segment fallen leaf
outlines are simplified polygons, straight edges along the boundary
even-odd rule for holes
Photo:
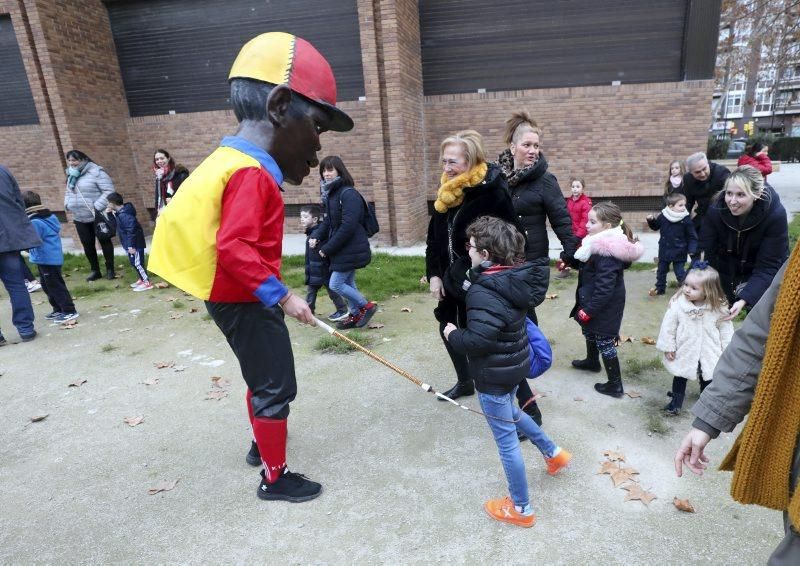
[[[183,365],[176,365],[173,367],[173,371],[177,372],[181,372],[187,369],[187,366]]]
[[[656,344],[656,340],[650,337],[643,337],[639,340],[644,344],[650,345],[654,345]]]
[[[196,307],[193,307],[189,309],[189,313],[196,313],[200,310]]]
[[[633,340],[633,337],[624,335],[620,335],[619,338],[619,343],[630,342],[634,341]]]
[[[159,378],[149,378],[142,382],[142,383],[149,386],[152,385],[156,385],[160,382]]]
[[[166,362],[154,362],[154,365],[157,369],[161,369],[173,367],[175,365],[174,361],[170,361]]]
[[[153,495],[162,492],[170,491],[174,489],[179,480],[170,481],[166,480],[163,480],[154,486],[148,489],[148,494]]]
[[[420,285],[426,285],[429,283],[428,279],[424,274],[420,279],[419,281]]]
[[[83,378],[80,378],[68,384],[68,387],[79,387],[83,384],[87,382],[87,379]]]
[[[211,378],[212,386],[217,388],[224,389],[230,386],[230,380],[224,378],[220,376],[212,376]]]
[[[625,461],[625,455],[620,452],[613,451],[607,450],[602,453],[606,457],[611,461]]]
[[[631,398],[638,398],[643,397],[641,393],[637,391],[626,391],[625,394],[626,395]]]
[[[652,500],[658,497],[654,494],[645,490],[639,484],[631,484],[621,487],[629,492],[625,497],[624,501],[638,500],[647,506]]]
[[[410,313],[414,311],[411,310],[413,309],[409,307],[402,307],[401,310],[401,312],[406,312]]]
[[[370,329],[377,329],[384,328],[385,325],[383,324],[378,323],[375,323],[368,325],[369,330]]]
[[[182,318],[183,315],[181,313],[173,312],[171,313],[170,314],[170,319],[177,319]]]
[[[110,308],[114,306],[110,304],[105,304],[100,306],[102,307],[100,308]]]
[[[169,287],[169,284],[165,282],[158,282],[153,286],[159,289],[164,289]]]
[[[64,330],[74,329],[78,324],[79,323],[75,320],[71,320],[61,324],[60,328]]]
[[[391,295],[391,298],[395,299],[399,298],[399,295],[394,294],[396,295]]]
[[[136,426],[140,424],[144,421],[144,415],[139,415],[141,416],[127,417],[123,419],[125,423],[132,427]]]
[[[546,298],[552,300],[557,299],[559,295],[556,293],[552,293],[554,294],[547,295]]]
[[[673,504],[678,510],[683,511],[689,513],[695,513],[695,509],[688,499],[680,499],[674,496]]]
[[[205,399],[208,400],[219,400],[228,396],[228,391],[224,389],[218,389],[207,392]]]
[[[636,475],[629,469],[621,468],[610,474],[615,488],[629,481],[638,482],[639,480],[632,476]]]
[[[30,417],[30,421],[33,422],[38,422],[42,421],[47,418],[50,414],[42,414],[44,415],[39,415]]]
[[[581,397],[574,397],[573,401],[581,402],[585,400]]]
[[[608,461],[604,461],[606,462],[601,462],[601,469],[597,473],[598,475],[607,474],[611,474],[620,469],[619,465],[614,462]]]

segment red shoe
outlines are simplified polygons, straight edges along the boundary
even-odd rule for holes
[[[490,500],[484,504],[485,511],[493,518],[498,521],[513,524],[522,527],[529,528],[534,526],[536,522],[536,517],[534,514],[528,515],[524,515],[516,510],[513,501],[508,497]]]
[[[356,327],[361,328],[365,326],[369,321],[378,309],[378,305],[375,303],[370,301],[363,307],[361,307],[359,314],[360,317],[356,324]]]
[[[351,314],[344,320],[336,324],[337,329],[342,330],[356,328],[358,324],[362,317],[360,310],[357,314]]]
[[[560,471],[567,466],[572,458],[572,454],[560,447],[557,454],[551,458],[545,458],[547,469],[547,473],[552,476],[556,475]]]

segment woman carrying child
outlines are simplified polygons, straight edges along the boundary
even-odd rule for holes
[[[532,527],[536,520],[529,498],[525,467],[516,430],[523,432],[544,456],[548,473],[554,475],[568,464],[571,453],[558,447],[541,429],[529,415],[517,408],[514,402],[517,386],[528,377],[531,355],[526,327],[526,315],[537,284],[536,273],[524,262],[525,237],[510,223],[494,217],[482,216],[468,226],[466,233],[468,239],[467,248],[471,266],[468,275],[468,290],[466,296],[467,318],[466,327],[460,329],[448,322],[443,331],[446,340],[456,352],[468,358],[470,375],[478,392],[479,401],[495,440],[508,484],[510,496],[485,502],[484,508],[493,519],[525,527]]]
[[[676,416],[680,413],[685,395],[687,380],[699,379],[701,393],[710,382],[715,367],[722,353],[730,342],[734,331],[732,322],[728,318],[727,303],[718,272],[704,261],[696,261],[686,275],[682,287],[672,299],[663,320],[656,347],[664,353],[663,364],[674,376],[671,390],[668,394],[672,401],[663,409],[670,415]],[[702,376],[709,376],[705,381]]]
[[[573,367],[594,372],[601,371],[598,357],[602,357],[608,379],[607,383],[597,383],[594,387],[599,393],[620,399],[624,393],[616,344],[623,315],[626,295],[623,271],[644,254],[644,248],[633,235],[630,227],[624,223],[619,206],[605,200],[593,206],[588,216],[587,234],[574,257],[581,262],[575,305],[570,314],[580,325],[586,340],[587,359],[572,361]]]

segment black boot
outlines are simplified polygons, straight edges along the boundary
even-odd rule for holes
[[[262,461],[260,455],[258,447],[255,441],[251,441],[251,446],[249,451],[246,456],[246,463],[252,466],[258,466],[262,465]]]
[[[442,394],[454,400],[460,397],[474,395],[474,385],[472,381],[458,381],[455,386],[454,386]],[[439,398],[440,402],[445,400]]]
[[[106,272],[105,278],[108,280],[112,280],[116,277],[114,269],[113,268],[111,269],[107,269]],[[98,277],[99,279],[99,275],[98,273]]]
[[[682,408],[682,404],[686,393],[679,393],[674,391],[670,391],[667,395],[671,398],[670,402],[664,407],[664,411],[670,416],[678,416],[680,413]]]
[[[87,282],[91,282],[102,278],[101,274],[96,270],[92,270],[89,275],[86,279]]]
[[[595,390],[602,394],[617,398],[621,398],[624,393],[621,377],[621,372],[618,356],[611,359],[602,358],[608,379],[607,383],[598,383],[594,385]]]
[[[597,373],[601,371],[601,367],[599,359],[599,351],[596,342],[588,340],[586,340],[587,358],[582,360],[573,360],[571,365],[577,369],[589,371]]]

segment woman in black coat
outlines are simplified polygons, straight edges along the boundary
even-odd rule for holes
[[[320,226],[314,230],[309,241],[309,246],[318,249],[319,255],[329,260],[331,273],[329,288],[348,302],[350,316],[336,325],[339,329],[360,328],[366,325],[377,310],[377,304],[366,299],[359,290],[355,282],[355,271],[368,265],[371,260],[371,249],[364,223],[367,205],[360,193],[354,187],[354,180],[339,156],[327,156],[320,163],[319,170],[328,195],[328,213]]]
[[[155,209],[157,216],[174,196],[182,183],[189,175],[189,171],[182,165],[176,164],[172,156],[165,149],[157,149],[154,153],[153,164],[153,168],[155,187]]]
[[[718,272],[730,306],[731,318],[736,316],[743,308],[751,308],[759,301],[789,254],[787,214],[777,194],[771,186],[765,184],[761,173],[752,166],[743,166],[736,169],[726,181],[724,190],[713,198],[707,210],[700,235],[700,249],[705,251],[705,258]]]
[[[466,356],[455,352],[442,333],[448,322],[464,329],[466,322],[465,290],[463,285],[471,264],[466,246],[468,242],[466,230],[470,223],[481,216],[494,216],[513,223],[520,230],[505,180],[499,168],[487,163],[481,134],[467,129],[445,139],[441,145],[441,158],[443,172],[428,229],[426,255],[426,272],[432,296],[439,302],[434,312],[439,325],[440,335],[456,371],[458,382],[444,394],[453,399],[475,393],[468,369]]]
[[[500,154],[498,161],[510,188],[514,210],[526,234],[526,260],[545,277],[543,289],[535,293],[528,314],[534,323],[538,323],[535,308],[544,300],[549,280],[549,243],[546,225],[548,219],[563,248],[561,256],[565,262],[571,263],[579,243],[572,230],[572,221],[556,177],[548,172],[548,163],[540,148],[541,130],[525,111],[513,113],[506,123],[504,141],[509,147]]]

